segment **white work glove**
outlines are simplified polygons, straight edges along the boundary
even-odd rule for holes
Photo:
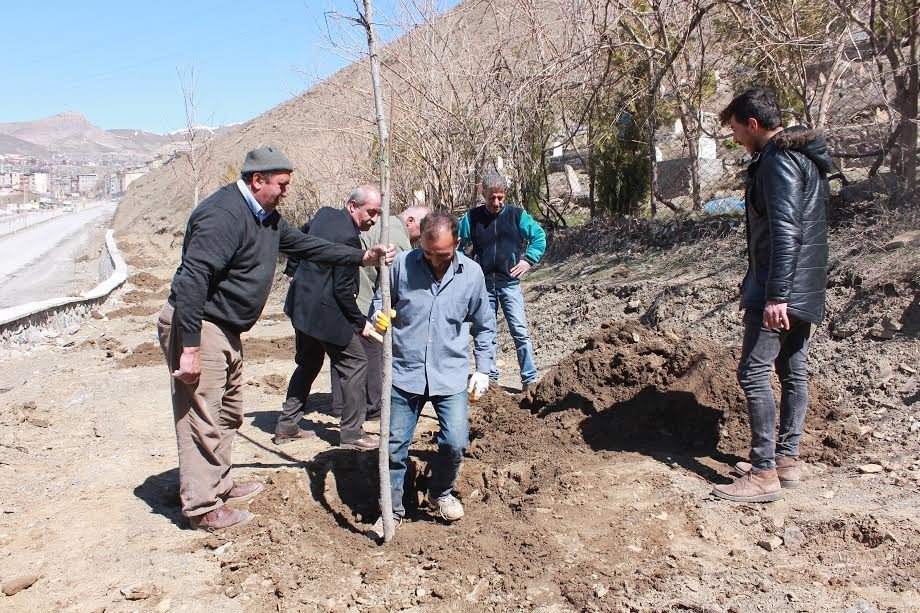
[[[476,401],[485,395],[489,387],[489,379],[487,374],[476,372],[470,378],[467,391],[471,400]]]

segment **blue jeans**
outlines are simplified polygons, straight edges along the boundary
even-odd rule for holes
[[[499,374],[497,367],[497,327],[498,305],[500,304],[511,335],[515,345],[522,383],[527,384],[535,383],[537,376],[537,372],[534,361],[534,355],[527,325],[523,295],[519,283],[511,286],[490,288],[488,292],[491,307],[496,319],[496,333],[493,342],[493,361],[490,374],[491,380],[498,380]]]
[[[738,380],[745,394],[750,418],[752,446],[750,460],[755,469],[770,469],[775,467],[775,455],[798,458],[808,401],[807,368],[807,353],[811,332],[811,323],[790,318],[790,330],[776,330],[763,328],[763,311],[747,309],[744,316],[744,334],[741,357],[738,368]],[[771,379],[774,365],[781,384],[779,439],[776,438],[776,406]]]
[[[429,496],[434,499],[450,494],[459,471],[464,452],[469,442],[469,431],[467,413],[467,390],[448,396],[435,396],[411,394],[393,385],[391,395],[391,408],[389,450],[389,465],[394,516],[403,517],[405,513],[403,498],[408,453],[418,419],[427,400],[432,402],[438,419],[440,430],[437,437],[438,451],[432,466],[432,475],[429,485]]]

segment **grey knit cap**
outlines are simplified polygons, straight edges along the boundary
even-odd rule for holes
[[[293,164],[287,156],[277,148],[270,146],[263,146],[247,152],[241,173],[279,171],[293,172]]]

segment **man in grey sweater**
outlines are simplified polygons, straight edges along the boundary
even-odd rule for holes
[[[190,216],[184,238],[181,262],[173,278],[170,295],[160,314],[158,324],[159,340],[171,374],[172,400],[178,447],[181,509],[193,528],[212,530],[241,525],[255,517],[250,512],[230,508],[225,504],[250,500],[264,488],[260,483],[234,483],[230,476],[232,441],[243,418],[241,333],[252,328],[265,306],[272,284],[278,252],[329,264],[376,265],[382,255],[391,261],[395,252],[379,245],[364,251],[307,236],[288,225],[276,210],[290,183],[293,164],[280,150],[272,147],[261,147],[247,153],[239,181],[223,187],[199,204]]]

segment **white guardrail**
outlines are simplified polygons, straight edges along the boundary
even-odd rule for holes
[[[27,343],[36,342],[48,337],[51,331],[61,332],[67,331],[77,326],[90,315],[92,308],[104,302],[111,292],[123,284],[127,278],[127,267],[117,247],[114,237],[114,230],[110,229],[106,232],[105,245],[100,256],[99,269],[100,283],[92,289],[77,296],[62,297],[30,303],[0,310],[0,342]]]
[[[56,209],[52,210],[38,210],[0,216],[0,236],[12,234],[42,222],[67,214],[62,209]]]

